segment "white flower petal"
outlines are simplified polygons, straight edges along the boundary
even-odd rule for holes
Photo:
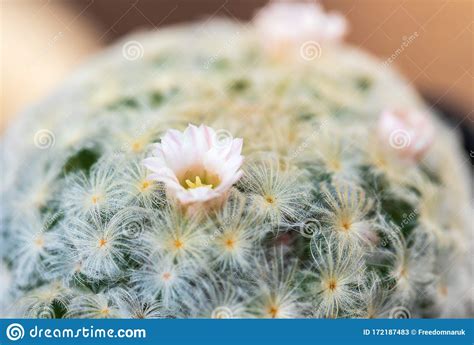
[[[217,198],[225,194],[242,175],[240,168],[243,162],[242,149],[243,139],[233,139],[224,147],[216,139],[216,132],[211,128],[203,125],[197,126],[190,124],[183,133],[172,129],[166,132],[160,143],[154,145],[153,156],[144,159],[143,163],[152,173],[148,178],[164,183],[168,191],[183,204],[188,204],[202,202]]]
[[[277,2],[272,2],[257,13],[254,19],[254,23],[261,38],[264,47],[272,53],[282,52],[297,51],[306,42],[314,42],[323,43],[340,41],[346,33],[347,29],[347,23],[344,17],[336,13],[326,13],[322,7],[316,3],[311,3],[297,2],[293,3]]]
[[[383,144],[397,153],[402,158],[414,161],[419,160],[430,147],[434,139],[435,132],[434,125],[428,114],[412,110],[385,110],[381,115],[378,122],[377,133],[380,140]]]

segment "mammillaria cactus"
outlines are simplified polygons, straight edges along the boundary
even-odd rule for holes
[[[284,49],[260,36],[263,14],[258,15],[254,25],[215,20],[171,28],[127,38],[84,67],[47,100],[27,110],[3,136],[2,173],[0,301],[3,316],[104,318],[209,317],[221,318],[388,317],[472,316],[472,271],[468,254],[471,247],[469,172],[465,170],[457,137],[395,72],[359,50],[338,41],[343,30],[339,17],[325,17],[338,38],[310,41],[293,33],[285,38]],[[301,37],[305,40],[288,42],[291,37]]]

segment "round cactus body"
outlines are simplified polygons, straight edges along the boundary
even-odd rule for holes
[[[469,180],[456,134],[438,119],[407,82],[382,63],[345,44],[313,44],[309,42],[295,50],[273,54],[264,49],[254,26],[220,21],[209,21],[127,38],[87,64],[48,99],[25,111],[3,136],[2,172],[0,300],[3,316],[113,318],[178,317],[254,318],[351,317],[427,317],[472,315],[472,275],[468,255],[471,245]]]

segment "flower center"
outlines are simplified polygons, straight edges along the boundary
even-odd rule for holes
[[[34,241],[35,245],[40,248],[44,246],[44,240],[42,236],[38,236]]]
[[[140,152],[143,148],[143,144],[142,143],[138,141],[134,141],[131,145],[131,147],[132,151],[136,153],[136,152]]]
[[[177,239],[175,240],[174,240],[173,244],[176,249],[180,249],[183,248],[184,244],[181,240]]]
[[[91,200],[92,204],[96,205],[97,204],[98,204],[101,198],[101,196],[97,194],[93,194],[91,197]]]
[[[275,203],[276,200],[274,199],[276,198],[270,195],[268,195],[265,197],[265,201],[269,204],[271,204]]]
[[[337,286],[337,283],[335,279],[331,279],[327,282],[327,286],[330,291],[332,291],[336,290]]]
[[[143,180],[145,181],[142,181],[139,187],[140,191],[143,192],[147,190],[151,185],[151,181],[147,180]]]
[[[343,221],[341,225],[343,230],[347,232],[348,231],[350,230],[351,226],[350,222],[348,221]]]
[[[279,308],[277,306],[273,306],[269,308],[269,313],[271,316],[271,318],[277,318],[279,312]]]
[[[215,174],[208,171],[202,167],[198,166],[193,166],[186,171],[180,175],[179,180],[181,185],[186,189],[191,189],[203,187],[215,188],[221,183],[219,176]]]
[[[99,241],[99,246],[100,248],[104,247],[107,243],[107,240],[103,238],[102,237]]]
[[[233,250],[235,247],[236,243],[236,239],[232,237],[229,237],[225,239],[224,244],[227,250]]]
[[[171,273],[169,272],[165,272],[162,274],[162,278],[165,282],[166,281],[170,280],[171,276]]]
[[[186,179],[185,182],[187,186],[187,189],[190,189],[202,187],[208,187],[213,188],[213,185],[204,183],[203,182],[199,176],[196,176],[195,178],[195,182],[193,182],[189,179]]]

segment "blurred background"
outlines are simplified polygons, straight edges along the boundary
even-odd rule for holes
[[[243,20],[251,19],[256,9],[264,5],[267,0],[1,0],[1,109],[0,130],[1,132],[18,111],[48,94],[75,68],[91,55],[126,34],[138,30],[147,29],[158,30],[162,26],[217,16],[222,16]],[[463,131],[466,147],[471,157],[474,157],[472,134],[474,127],[474,91],[473,50],[474,46],[473,23],[474,0],[320,0],[326,9],[339,11],[346,16],[350,24],[348,41],[369,51],[385,60],[391,57],[391,64],[401,71],[420,91],[427,101],[442,111],[453,125]]]

